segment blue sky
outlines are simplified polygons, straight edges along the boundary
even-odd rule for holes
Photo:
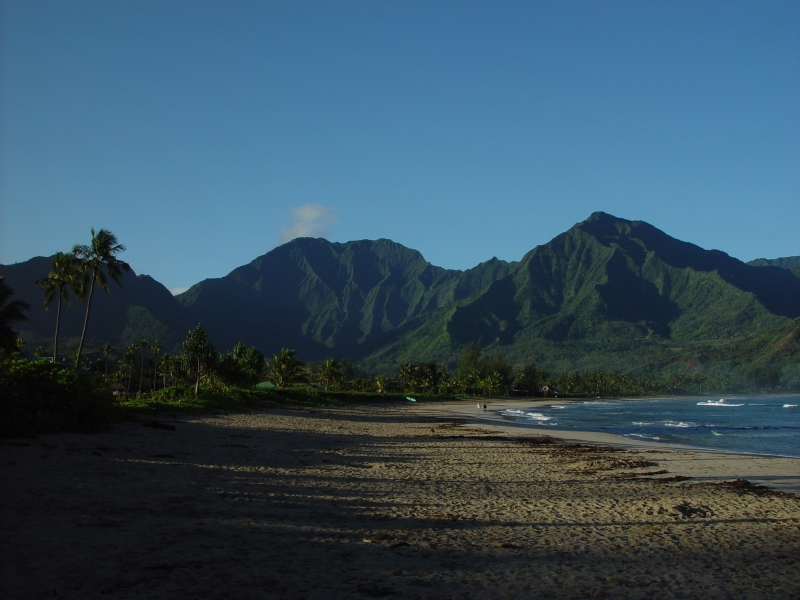
[[[17,262],[87,242],[90,227],[111,229],[129,249],[123,256],[138,273],[148,273],[172,289],[225,274],[295,235],[321,235],[333,241],[387,237],[421,251],[435,265],[464,269],[495,256],[512,261],[598,210],[650,222],[670,235],[747,260],[800,254],[800,2],[201,2],[46,2],[0,1],[0,263]]]

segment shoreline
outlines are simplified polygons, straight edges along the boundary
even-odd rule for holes
[[[726,451],[670,444],[663,442],[644,440],[632,440],[621,435],[592,431],[534,428],[528,425],[507,420],[498,414],[501,410],[523,406],[533,408],[557,403],[582,402],[584,399],[542,399],[506,400],[485,401],[491,412],[478,415],[473,404],[467,405],[463,402],[447,402],[419,405],[436,412],[467,420],[470,426],[527,437],[550,437],[564,441],[609,446],[664,454],[658,461],[670,463],[670,474],[691,478],[688,481],[718,483],[742,479],[780,491],[793,494],[800,494],[800,458]]]

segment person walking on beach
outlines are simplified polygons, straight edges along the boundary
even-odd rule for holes
[[[477,411],[479,415],[481,412],[481,403],[477,403]]]
[[[483,407],[483,413],[485,414],[487,410],[487,406],[484,402]]]

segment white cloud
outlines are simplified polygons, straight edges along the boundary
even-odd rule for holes
[[[171,295],[175,296],[188,290],[190,288],[186,287],[177,287],[175,288],[170,288],[169,291],[173,294]]]
[[[285,243],[298,237],[326,237],[330,227],[336,223],[337,219],[333,212],[332,208],[317,204],[305,204],[291,210],[295,220],[290,226],[281,229],[281,243]]]

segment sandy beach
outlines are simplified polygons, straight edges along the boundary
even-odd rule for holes
[[[161,429],[130,421],[98,434],[58,434],[34,440],[4,441],[0,447],[0,597],[5,598],[512,598],[791,598],[800,596],[800,499],[796,494],[800,460],[745,457],[626,443],[611,439],[560,440],[497,422],[491,414],[479,417],[472,402],[333,409],[269,407],[248,413],[160,417]],[[723,481],[743,478],[773,484],[773,490]]]

